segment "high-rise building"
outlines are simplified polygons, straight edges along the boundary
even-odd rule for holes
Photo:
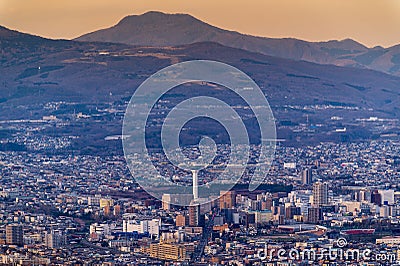
[[[230,209],[234,207],[235,207],[236,198],[236,194],[235,191],[231,191],[225,192],[227,191],[221,191],[220,194],[220,201],[219,199],[220,205],[220,209]]]
[[[66,243],[66,237],[62,232],[56,231],[52,231],[49,233],[46,232],[45,237],[45,245],[49,248],[58,248],[63,247]]]
[[[318,221],[322,219],[322,213],[321,208],[317,207],[313,207],[308,209],[308,214],[307,218],[308,223],[318,223]]]
[[[253,212],[240,212],[239,215],[240,224],[244,225],[244,226],[248,227],[253,224],[255,224],[255,213]]]
[[[287,219],[294,219],[292,218],[296,215],[301,215],[301,208],[299,207],[294,206],[290,206],[286,208],[285,213]]]
[[[20,225],[7,225],[6,228],[6,244],[11,245],[23,246],[23,227]]]
[[[177,227],[181,227],[186,226],[186,216],[181,214],[178,214],[176,217],[176,225]]]
[[[312,170],[308,168],[302,171],[302,184],[307,185],[313,184],[312,183]]]
[[[200,206],[198,205],[190,205],[189,208],[189,226],[190,226],[194,227],[199,226],[200,222]]]
[[[271,208],[273,205],[273,201],[271,197],[267,197],[264,202],[263,200],[261,203],[261,210],[271,210]]]
[[[319,182],[319,181],[313,184],[313,201],[312,203],[313,207],[319,207],[323,205],[327,205],[328,203],[329,198],[328,195],[328,184],[323,182]]]
[[[382,196],[379,192],[378,190],[374,190],[373,192],[372,190],[371,197],[371,203],[373,203],[380,206],[382,203]]]

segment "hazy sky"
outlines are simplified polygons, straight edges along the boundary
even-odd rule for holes
[[[385,47],[400,43],[400,0],[248,0],[244,1],[232,0],[87,0],[0,0],[0,25],[25,32],[53,38],[73,38],[92,31],[114,25],[123,17],[130,14],[139,14],[152,10],[163,11],[169,13],[188,13],[215,26],[254,35],[270,37],[293,37],[313,41],[336,39],[352,38],[369,46],[381,45]]]

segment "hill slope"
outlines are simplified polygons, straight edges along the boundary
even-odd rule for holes
[[[0,44],[0,67],[2,71],[0,78],[0,114],[2,120],[25,119],[40,119],[44,116],[55,115],[61,121],[50,129],[37,132],[34,134],[73,135],[73,148],[84,151],[94,151],[104,148],[105,153],[116,149],[115,141],[105,141],[105,137],[121,134],[122,118],[128,101],[139,84],[156,71],[173,63],[198,59],[215,60],[233,65],[251,76],[260,86],[270,103],[278,124],[278,136],[287,139],[289,143],[304,143],[323,141],[336,141],[339,135],[331,132],[340,127],[348,127],[346,135],[352,140],[369,138],[374,134],[369,125],[361,126],[357,119],[373,116],[390,119],[397,118],[400,114],[400,91],[398,86],[400,78],[371,70],[323,65],[302,61],[297,61],[264,55],[208,42],[172,47],[136,47],[120,44],[67,41],[53,41],[19,33],[16,42],[14,32],[3,32]],[[198,88],[188,86],[171,98],[177,102],[181,96],[192,96],[199,92]],[[220,89],[213,92],[213,95],[229,101],[229,95]],[[311,131],[304,124],[307,120],[319,127]],[[342,117],[341,121],[331,120],[331,117]],[[27,129],[20,127],[23,137]],[[11,124],[12,130],[19,129]],[[383,129],[388,130],[390,125],[386,125]]]

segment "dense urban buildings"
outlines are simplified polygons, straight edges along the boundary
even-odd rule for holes
[[[323,143],[317,146],[298,148],[279,146],[276,157],[265,184],[255,191],[251,192],[239,186],[230,191],[220,191],[221,198],[210,199],[207,204],[197,204],[193,201],[190,207],[181,207],[178,201],[192,202],[193,195],[164,194],[165,203],[148,196],[130,176],[122,156],[109,157],[58,155],[35,155],[27,153],[6,152],[0,153],[2,179],[0,205],[0,239],[3,251],[1,259],[4,263],[26,263],[46,265],[91,265],[157,264],[167,261],[201,265],[205,263],[236,263],[246,265],[277,262],[276,256],[262,260],[257,253],[266,247],[289,250],[293,248],[312,249],[335,247],[338,239],[345,238],[349,248],[369,249],[376,253],[386,253],[394,266],[397,259],[400,213],[400,192],[397,182],[400,162],[396,155],[400,153],[400,143],[392,141],[379,141],[369,143],[347,144]],[[305,169],[314,172],[311,184],[304,183]],[[295,260],[281,259],[282,263],[300,262]],[[323,261],[309,259],[317,265]],[[41,162],[41,170],[34,166]],[[337,156],[336,150],[341,150],[341,156]]]

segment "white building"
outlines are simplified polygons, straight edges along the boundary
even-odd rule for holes
[[[151,220],[143,220],[139,221],[135,220],[124,220],[123,223],[123,232],[137,232],[141,234],[145,233],[149,233],[151,236],[155,236],[158,237],[160,229],[161,223],[160,219],[153,219]]]
[[[88,197],[88,205],[91,206],[99,206],[100,204],[100,199],[101,199],[100,195],[95,195],[94,197],[92,196]]]
[[[296,163],[294,162],[284,162],[284,168],[287,169],[296,169]]]
[[[378,192],[381,196],[381,202],[382,204],[386,204],[386,203],[390,205],[394,204],[394,197],[395,193],[394,190],[378,190]]]
[[[101,224],[95,223],[90,225],[90,234],[94,234],[98,237],[103,237],[109,235],[110,235],[111,231],[110,226],[109,224]]]

